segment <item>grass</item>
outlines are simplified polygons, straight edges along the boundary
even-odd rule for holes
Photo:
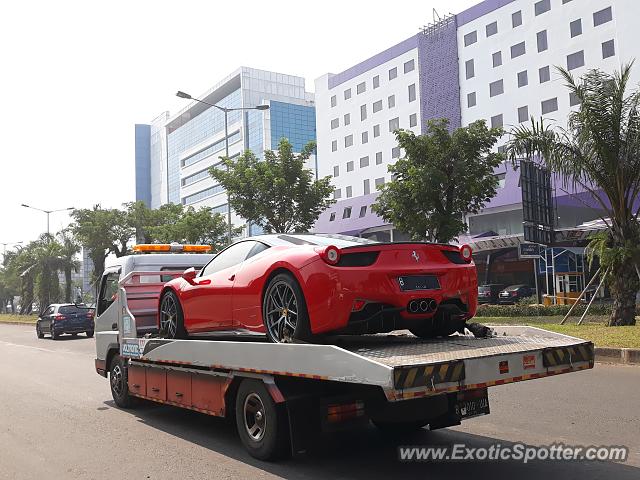
[[[598,347],[631,348],[640,348],[640,321],[637,326],[610,327],[606,326],[607,317],[587,316],[582,325],[578,326],[577,322],[579,318],[570,317],[564,325],[558,325],[563,317],[556,317],[478,317],[477,321],[489,325],[529,325],[572,336],[592,341]]]
[[[35,324],[37,317],[38,319],[37,315],[20,315],[4,314],[0,314],[0,323],[14,323]]]

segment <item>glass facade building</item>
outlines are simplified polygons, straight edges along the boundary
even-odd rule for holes
[[[281,138],[287,138],[293,147],[294,151],[299,152],[303,149],[306,144],[316,139],[316,130],[315,107],[272,101],[270,110],[271,124],[271,145],[274,150],[276,148]]]

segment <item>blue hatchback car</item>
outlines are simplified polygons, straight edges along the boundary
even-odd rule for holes
[[[40,315],[36,323],[36,332],[38,338],[44,338],[44,334],[49,334],[54,341],[62,334],[71,334],[74,336],[80,333],[85,333],[87,337],[93,337],[94,333],[94,309],[82,304],[52,304]]]

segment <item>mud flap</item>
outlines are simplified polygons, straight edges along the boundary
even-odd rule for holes
[[[287,399],[286,406],[288,417],[292,457],[304,456],[320,435],[321,430],[317,399],[316,397],[295,397]]]

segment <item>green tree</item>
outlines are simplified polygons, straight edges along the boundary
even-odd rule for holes
[[[227,158],[223,160],[228,169],[210,168],[210,174],[228,191],[232,208],[245,219],[259,225],[268,233],[304,232],[309,230],[321,212],[335,201],[329,198],[333,191],[329,177],[314,181],[313,172],[305,167],[305,163],[314,152],[315,146],[313,142],[306,145],[300,154],[295,154],[289,141],[283,138],[279,144],[277,152],[266,150],[263,162],[248,150],[235,161]]]
[[[72,302],[72,272],[78,272],[79,264],[75,257],[80,251],[80,246],[76,241],[69,229],[64,229],[58,233],[59,242],[61,247],[60,252],[62,259],[62,270],[64,271],[65,279],[65,287],[64,302]]]
[[[542,121],[514,128],[511,133],[512,138],[507,147],[507,155],[515,162],[519,157],[536,158],[543,162],[553,171],[559,174],[565,187],[577,187],[589,193],[604,213],[602,217],[607,226],[606,230],[592,239],[589,247],[599,255],[602,267],[610,272],[607,276],[614,303],[609,325],[634,325],[636,310],[635,300],[639,285],[640,244],[639,209],[634,214],[634,207],[640,194],[640,89],[629,91],[632,63],[628,63],[612,75],[599,70],[590,70],[577,81],[566,69],[558,68],[570,93],[579,100],[579,108],[569,114],[567,128],[545,128]]]
[[[405,151],[405,156],[388,168],[394,179],[383,185],[373,209],[387,221],[393,223],[395,227],[411,235],[414,240],[428,240],[447,244],[468,228],[463,219],[464,213],[476,213],[496,194],[497,180],[493,170],[501,163],[502,155],[491,151],[503,131],[498,128],[488,128],[483,120],[474,122],[466,127],[455,129],[452,134],[448,128],[448,119],[429,120],[426,135],[417,135],[410,131],[396,130],[397,145]]]

